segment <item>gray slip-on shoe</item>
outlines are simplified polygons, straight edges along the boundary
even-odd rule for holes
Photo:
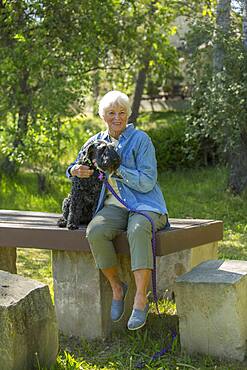
[[[112,300],[111,309],[111,318],[113,322],[117,322],[123,317],[125,305],[125,300],[127,293],[128,289],[128,285],[126,283],[122,283],[123,291],[123,299],[121,300]]]
[[[147,319],[149,307],[149,304],[147,303],[144,309],[144,310],[137,309],[133,309],[129,320],[127,326],[129,330],[135,330],[139,329],[145,325]]]

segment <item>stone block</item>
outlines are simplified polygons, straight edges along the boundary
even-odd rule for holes
[[[233,260],[224,261],[222,260],[215,261],[214,260],[201,263],[189,272],[178,278],[175,285],[175,294],[179,323],[181,349],[191,354],[196,353],[206,354],[226,359],[243,361],[247,354],[247,322],[246,318],[247,308],[247,261]]]
[[[16,265],[16,248],[2,247],[0,247],[0,270],[2,270],[10,272],[15,274],[17,272]]]
[[[58,350],[58,332],[54,306],[52,303],[48,286],[36,281],[29,279],[0,270],[0,368],[6,370],[30,370],[40,368],[49,368],[56,361],[56,357]]]
[[[191,270],[195,266],[199,264],[204,261],[208,260],[217,259],[217,251],[218,245],[217,241],[212,243],[203,245],[193,248],[174,253],[166,256],[156,257],[157,271],[157,290],[159,297],[170,297],[173,291],[176,278],[181,275]]]
[[[112,331],[121,329],[126,327],[127,322],[132,310],[135,288],[133,275],[130,269],[130,258],[127,256],[118,256],[120,276],[122,280],[128,283],[129,289],[125,304],[126,307],[124,317],[117,323],[112,323],[110,316],[110,309],[112,298],[112,294],[110,286],[100,271],[96,269],[92,254],[90,252],[52,251],[52,259],[54,286],[54,292],[55,304],[59,327],[63,334],[75,336],[83,338],[92,339],[99,337],[103,338],[109,336]]]

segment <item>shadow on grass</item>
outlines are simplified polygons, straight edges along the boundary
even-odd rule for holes
[[[193,369],[197,370],[202,369],[233,370],[245,370],[247,365],[246,361],[242,363],[235,361],[220,360],[207,355],[195,355],[191,356],[181,352],[179,340],[179,334],[173,341],[171,333],[174,332],[178,333],[178,319],[177,315],[172,315],[162,314],[160,319],[156,314],[150,313],[145,327],[135,331],[123,330],[112,334],[112,336],[106,339],[100,339],[89,341],[73,337],[68,337],[60,336],[60,362],[63,362],[63,369],[68,369],[68,354],[74,358],[82,369],[113,369],[117,370],[136,369],[150,369],[169,370],[173,369],[182,370]],[[162,356],[158,356],[159,352],[165,352]],[[74,370],[80,367],[73,367]],[[168,351],[164,351],[167,347]]]
[[[152,356],[156,353],[162,350],[171,346],[171,332],[178,332],[178,319],[176,315],[170,315],[162,314],[160,318],[155,313],[150,313],[145,327],[137,331],[132,331],[124,330],[115,332],[107,339],[88,341],[73,337],[60,336],[60,356],[64,356],[65,351],[73,354],[79,361],[85,361],[89,368],[119,369],[146,368],[147,364],[155,363],[156,365],[162,361],[158,357],[156,361],[152,361]],[[179,346],[176,339],[176,347]],[[163,364],[167,362],[162,359]],[[174,352],[175,348],[170,348]]]

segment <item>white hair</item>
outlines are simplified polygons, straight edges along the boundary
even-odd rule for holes
[[[98,111],[99,115],[103,120],[103,118],[105,114],[105,110],[112,106],[117,105],[119,105],[125,108],[128,116],[129,117],[131,113],[130,103],[129,99],[127,95],[121,92],[116,90],[112,90],[105,94],[100,101],[99,105],[99,109]]]

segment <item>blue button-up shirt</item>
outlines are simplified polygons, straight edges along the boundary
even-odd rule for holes
[[[167,207],[162,193],[157,183],[157,164],[154,147],[149,136],[144,132],[135,128],[133,124],[128,124],[125,129],[118,138],[118,144],[116,149],[121,158],[121,164],[117,171],[117,175],[113,177],[116,181],[119,192],[122,199],[127,205],[129,209],[134,209],[140,211],[151,211],[163,214],[167,214]],[[66,172],[67,177],[71,178],[70,170],[74,164],[78,162],[82,150],[92,141],[99,139],[110,141],[109,132],[106,130],[95,135],[88,140],[83,146],[76,159],[68,168]],[[105,184],[103,184],[95,214],[103,208],[106,190]]]

